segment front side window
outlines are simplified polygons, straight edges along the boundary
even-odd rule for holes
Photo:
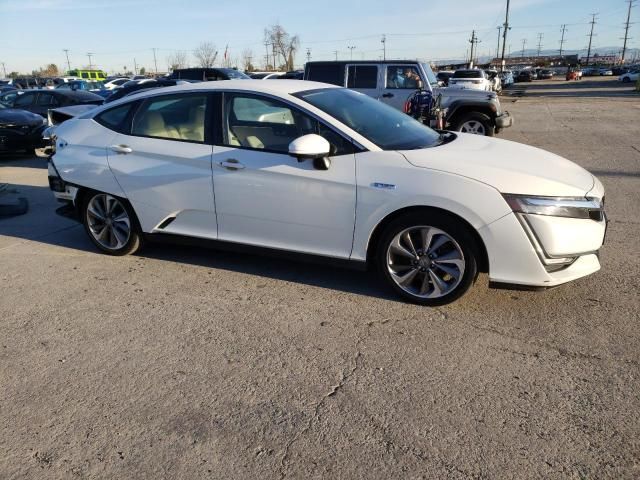
[[[348,67],[347,88],[374,89],[377,87],[378,67],[374,65],[352,65]]]
[[[170,95],[172,96],[154,97],[146,100],[135,115],[132,127],[132,135],[185,141],[204,142],[205,138],[205,124],[207,99],[206,95]]]
[[[324,137],[333,147],[334,155],[341,155],[353,152],[353,147],[350,142],[314,118],[299,110],[283,102],[273,99],[251,95],[233,94],[225,96],[224,142],[226,146],[241,147],[263,150],[279,153],[288,154],[289,144],[298,137],[308,134],[317,134]]]
[[[419,85],[420,76],[416,67],[409,65],[392,65],[386,67],[386,88],[391,89],[417,89]]]
[[[440,135],[435,131],[419,122],[408,115],[368,96],[348,89],[338,88],[326,88],[300,92],[294,95],[326,113],[361,135],[384,150],[404,150],[424,148],[436,146],[441,144]]]
[[[26,93],[22,95],[21,95],[15,100],[14,105],[16,107],[23,107],[32,105],[35,97],[35,93]]]

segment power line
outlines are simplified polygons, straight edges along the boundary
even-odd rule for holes
[[[591,24],[591,28],[589,36],[589,42],[587,56],[586,63],[587,67],[589,64],[591,51],[592,43],[592,38],[594,34],[593,32],[594,30],[594,25],[596,24],[596,20],[595,20],[597,13],[593,13],[595,14],[592,14],[592,19],[590,23]]]
[[[628,36],[629,26],[631,25],[630,20],[631,10],[636,0],[628,0],[628,6],[627,19],[625,23],[625,31],[624,42],[621,57],[621,61],[624,65],[627,46],[627,42],[630,38]]]

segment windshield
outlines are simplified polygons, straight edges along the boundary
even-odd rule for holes
[[[222,69],[218,69],[229,77],[229,79],[248,79],[251,78],[247,75],[241,72],[234,69],[220,68]]]
[[[441,143],[439,134],[406,114],[368,96],[348,89],[338,88],[329,88],[300,92],[294,95],[335,118],[384,150],[406,150],[433,147]]]
[[[424,70],[427,77],[428,82],[433,86],[438,86],[438,81],[436,76],[431,68],[429,64],[423,63],[422,62],[422,66]]]
[[[484,78],[483,71],[479,70],[458,70],[454,73],[453,78]]]

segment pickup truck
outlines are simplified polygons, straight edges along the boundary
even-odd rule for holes
[[[419,87],[432,93],[434,99],[440,97],[440,105],[445,113],[445,129],[491,136],[512,125],[513,119],[510,114],[502,109],[496,93],[478,90],[450,88],[441,86],[429,64],[408,60],[385,61],[317,61],[307,62],[305,66],[304,79],[344,86],[368,95],[402,111],[406,101]]]

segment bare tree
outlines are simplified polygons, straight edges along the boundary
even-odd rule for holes
[[[194,57],[198,60],[200,66],[204,68],[208,68],[213,67],[216,61],[218,53],[216,47],[213,43],[207,42],[202,42],[193,52]]]
[[[171,71],[182,68],[186,68],[188,64],[188,55],[186,51],[176,51],[167,57],[166,60],[168,66]]]
[[[245,71],[249,71],[249,72],[254,70],[254,67],[252,63],[253,57],[253,53],[251,49],[245,49],[242,53],[242,65]]]
[[[274,68],[282,68],[286,70],[293,70],[294,64],[295,54],[300,45],[300,40],[297,35],[291,36],[280,24],[276,24],[264,30],[265,41],[271,45],[274,57]]]

